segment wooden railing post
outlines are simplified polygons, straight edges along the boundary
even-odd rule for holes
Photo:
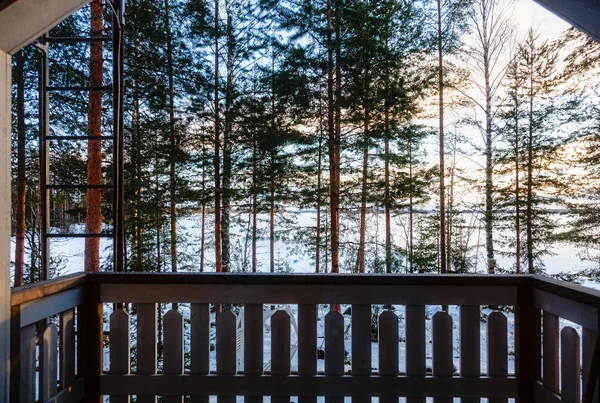
[[[515,365],[516,375],[518,379],[518,395],[517,402],[528,403],[533,401],[533,391],[534,381],[541,379],[541,311],[533,306],[533,286],[520,286],[518,289],[517,305],[515,309]]]
[[[21,342],[20,311],[21,313],[20,305],[11,307],[10,330],[10,402],[19,402],[21,394],[20,392],[21,380]]]
[[[99,383],[102,370],[103,348],[103,307],[100,301],[100,286],[96,283],[87,283],[84,289],[84,304],[78,308],[81,310],[78,314],[78,374],[84,378],[85,390],[85,397],[83,401],[87,403],[98,403],[102,402]]]

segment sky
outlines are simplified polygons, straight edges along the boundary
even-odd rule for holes
[[[540,43],[546,41],[550,42],[559,38],[563,32],[572,26],[533,0],[503,0],[507,2],[514,2],[514,9],[512,19],[514,26],[514,43],[522,42],[527,35],[529,29],[532,28],[539,35],[538,39]],[[482,118],[480,111],[474,109],[476,115],[466,110],[447,108],[445,129],[447,134],[455,131],[468,138],[476,145],[483,146],[483,142],[480,132],[476,127],[463,124],[456,125],[459,119],[466,116],[475,116]],[[485,157],[462,146],[463,155],[457,155],[457,167],[464,169],[477,179],[484,173],[480,170],[485,164]],[[434,165],[439,164],[439,144],[436,136],[432,136],[427,140],[425,147],[429,164]],[[478,202],[482,200],[483,195],[470,189],[457,189],[456,197],[469,204]],[[419,122],[434,128],[438,125],[436,112],[428,118],[423,119]],[[508,62],[513,45],[505,48],[504,54],[501,58]],[[474,87],[469,91],[471,96],[479,99],[481,95]],[[447,167],[451,162],[447,156],[446,161]],[[471,40],[466,38],[467,43]]]
[[[540,5],[532,0],[516,0],[515,15],[515,21],[518,32],[518,36],[522,38],[530,27],[539,32],[542,37],[549,40],[553,40],[560,36],[561,33],[570,27],[569,24]]]

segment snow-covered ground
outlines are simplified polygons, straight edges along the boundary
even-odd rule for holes
[[[281,225],[280,217],[276,217],[276,231],[278,238],[275,244],[275,257],[278,269],[294,272],[314,272],[314,246],[304,245],[291,238],[297,230],[314,228],[316,221],[316,213],[312,211],[289,211],[285,217],[293,222],[284,229]],[[189,216],[178,219],[178,236],[187,238],[186,246],[181,242],[178,249],[185,262],[179,264],[191,272],[199,270],[200,216]],[[555,243],[552,249],[552,254],[543,258],[545,272],[550,275],[565,272],[576,272],[591,264],[580,259],[583,249],[564,243]],[[85,240],[81,238],[51,239],[50,249],[52,258],[61,260],[61,275],[83,271],[83,256]],[[250,257],[248,234],[249,227],[247,214],[239,213],[239,222],[233,222],[231,227],[232,259],[232,270],[243,270],[241,261]],[[374,253],[378,253],[379,258],[383,260],[385,236],[383,210],[378,214],[369,214],[367,225],[367,258]],[[258,271],[269,272],[268,214],[260,214],[258,221],[259,240],[257,246]],[[475,228],[470,236],[468,243],[472,250],[471,254],[477,254],[476,272],[487,273],[486,267],[483,228]],[[392,242],[399,246],[406,246],[406,215],[401,214],[392,218]],[[214,271],[214,249],[211,242],[212,232],[212,223],[208,221],[206,229],[207,238],[205,255],[206,261],[204,271]],[[509,252],[506,247],[496,246],[497,267],[510,270],[514,263],[514,257],[505,256],[502,252]],[[346,223],[342,222],[342,239],[352,243],[358,232],[349,219]],[[112,253],[112,240],[102,238],[100,244],[102,259],[107,262]],[[342,271],[350,269],[354,262],[347,253],[347,259],[341,258]],[[506,231],[497,230],[494,238],[501,239],[510,234]],[[80,225],[73,225],[70,232],[83,232],[84,228]],[[415,216],[416,227],[426,213]],[[472,221],[472,214],[465,213],[467,223]],[[14,239],[11,252],[14,253]]]

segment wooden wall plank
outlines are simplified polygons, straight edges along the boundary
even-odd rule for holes
[[[495,311],[490,314],[488,318],[487,330],[488,352],[488,376],[494,378],[506,378],[508,375],[508,360],[507,327],[507,320],[505,315],[499,311]],[[506,403],[508,399],[496,398],[490,398],[488,403]]]
[[[40,377],[41,381],[40,388],[42,401],[45,401],[53,397],[57,394],[58,378],[58,365],[57,361],[58,355],[58,341],[57,336],[58,332],[55,324],[51,323],[46,326],[40,337],[40,342],[41,346],[40,351]]]
[[[191,321],[190,325],[191,339],[190,343],[191,355],[191,374],[205,375],[209,373],[210,365],[210,304],[191,304]],[[193,395],[191,398],[191,403],[208,403],[208,395]]]
[[[291,319],[289,313],[279,309],[271,318],[271,371],[273,376],[277,377],[290,375],[291,369],[291,343],[290,333]],[[282,396],[271,396],[272,403],[290,403],[290,395]]]
[[[543,385],[554,393],[559,393],[559,318],[551,313],[544,311],[543,314],[543,358]]]
[[[561,394],[562,400],[566,403],[579,403],[581,399],[580,382],[581,382],[580,371],[580,338],[575,329],[571,327],[564,327],[561,332]]]
[[[157,368],[157,304],[153,303],[144,303],[136,305],[137,311],[137,374],[151,375],[156,374]],[[156,403],[156,396],[148,395],[137,395],[137,402],[142,403]]]
[[[114,310],[109,319],[110,333],[110,342],[109,346],[110,358],[110,373],[115,374],[126,375],[130,373],[130,317],[128,312],[121,308]],[[110,397],[110,403],[129,403],[130,399],[129,395],[116,395]]]
[[[61,390],[72,384],[76,380],[75,362],[76,347],[75,332],[75,309],[70,309],[60,314],[60,332],[59,355],[60,359],[59,378],[59,386]]]
[[[176,309],[170,309],[164,316],[163,320],[164,330],[163,352],[164,354],[163,373],[179,375],[184,373],[184,323],[182,314]],[[183,395],[168,395],[163,397],[163,402],[168,403],[183,403]]]
[[[12,83],[12,60],[10,55],[0,49],[0,374],[4,375],[0,379],[0,403],[8,403],[9,399],[10,377],[10,327],[11,309],[10,268],[11,223],[12,209],[11,196],[11,141],[12,121],[11,117],[12,105],[11,93]]]
[[[225,310],[217,315],[216,322],[217,329],[216,338],[217,373],[220,375],[233,375],[237,374],[236,363],[236,315],[229,310]],[[231,395],[228,393],[223,395],[218,395],[218,403],[235,403],[236,399],[236,395]]]
[[[435,314],[432,319],[433,347],[433,375],[436,377],[452,377],[453,373],[453,350],[452,327],[452,319],[447,311],[440,311]],[[434,397],[435,403],[451,403],[453,400],[453,396]]]
[[[331,376],[342,376],[344,373],[345,349],[344,343],[345,339],[344,334],[344,319],[341,313],[336,310],[332,310],[325,316],[325,374]],[[337,394],[343,391],[338,389],[335,393],[330,393],[325,397],[326,403],[342,403],[344,399],[343,395]]]
[[[406,305],[406,315],[405,319],[406,325],[406,372],[407,376],[416,377],[424,377],[426,373],[425,360],[425,305]],[[424,397],[411,396],[408,394],[407,399],[407,403],[425,403]]]

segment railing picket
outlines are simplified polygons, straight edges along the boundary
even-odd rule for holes
[[[231,310],[224,310],[217,315],[216,322],[217,329],[216,338],[217,373],[220,375],[234,375],[237,373],[236,366],[236,316]],[[237,396],[229,396],[221,395],[217,397],[219,403],[235,403]]]
[[[157,362],[157,304],[151,303],[141,303],[137,305],[137,373],[144,375],[152,375],[156,374]],[[156,403],[156,396],[144,395],[139,395],[136,402],[143,403],[149,402]]]
[[[351,339],[352,357],[352,376],[367,376],[371,375],[371,307],[370,305],[354,304],[352,307],[351,327],[352,335]],[[352,396],[352,403],[361,403],[370,402],[372,398],[365,396]]]
[[[433,344],[433,376],[438,377],[451,377],[453,374],[453,352],[452,329],[452,319],[447,311],[439,311],[433,317],[432,322]],[[451,403],[453,400],[452,396],[434,397],[434,403]]]
[[[263,304],[246,304],[244,307],[244,373],[250,375],[263,375],[263,356],[264,352],[263,339],[263,329],[264,325]],[[262,403],[263,396],[244,396],[245,403]]]
[[[75,366],[75,329],[74,325],[75,317],[75,309],[70,309],[60,314],[60,322],[59,365],[59,386],[61,390],[70,385],[76,380]]]
[[[399,368],[399,346],[398,317],[394,312],[389,310],[384,312],[379,316],[378,331],[379,363],[379,375],[394,377],[398,376]],[[398,396],[380,396],[380,403],[398,403]]]
[[[184,352],[183,348],[184,326],[182,314],[176,309],[170,309],[164,316],[163,320],[164,330],[164,340],[163,347],[164,356],[163,373],[168,374],[180,375],[183,374],[183,356]],[[183,396],[179,395],[163,396],[163,402],[168,403],[183,403]]]
[[[299,375],[310,376],[316,375],[317,371],[317,305],[312,305],[300,304],[298,308],[298,371]],[[299,403],[316,403],[316,396],[299,396]]]
[[[543,383],[543,385],[555,393],[559,393],[559,365],[558,361],[559,339],[559,318],[549,312],[543,311]]]
[[[36,345],[37,333],[36,324],[32,324],[21,329],[21,344],[20,348],[21,360],[21,381],[20,395],[18,401],[25,403],[32,403],[36,401]]]
[[[488,376],[492,378],[505,378],[508,374],[508,360],[507,337],[507,319],[505,315],[497,310],[489,314],[487,326],[488,370]],[[489,398],[488,403],[506,403],[508,399],[494,398]]]
[[[477,305],[464,305],[460,307],[460,373],[462,377],[471,378],[479,378],[481,373],[480,366],[480,307]],[[481,398],[470,398],[466,397],[461,399],[461,403],[479,403]]]
[[[210,364],[210,308],[209,304],[202,304],[196,303],[191,305],[191,321],[190,325],[191,333],[191,374],[204,375],[209,374]],[[193,395],[191,398],[191,403],[208,403],[208,396],[201,396]]]
[[[110,374],[126,375],[130,373],[130,316],[123,308],[114,310],[109,319],[110,323],[110,342],[109,346],[110,352]],[[130,397],[126,395],[110,396],[110,403],[129,403]]]
[[[561,332],[561,394],[562,400],[566,403],[579,403],[581,398],[580,389],[580,339],[576,330],[571,327],[564,327]]]
[[[595,342],[596,342],[597,333],[587,328],[583,328],[582,337],[582,352],[583,356],[582,358],[583,370],[582,374],[583,382],[583,391],[585,391],[586,386],[589,381],[589,372],[591,364],[593,358]],[[599,390],[600,388],[598,382],[596,382],[596,386],[594,394],[594,402],[599,402]]]
[[[57,328],[55,324],[49,323],[45,328],[42,334],[40,343],[44,346],[41,350],[40,370],[41,380],[41,398],[44,402],[55,396],[57,392],[58,373],[57,368],[57,353],[58,349]]]
[[[286,376],[290,375],[291,369],[291,360],[290,329],[291,321],[290,316],[287,311],[279,310],[271,318],[271,371],[273,376]],[[272,396],[271,401],[274,403],[290,403],[290,396]]]
[[[406,305],[406,372],[407,376],[418,377],[424,377],[426,374],[425,359],[425,305]],[[407,396],[407,403],[425,403],[425,398],[423,397]]]
[[[325,316],[325,374],[329,376],[342,376],[344,373],[345,349],[344,342],[344,319],[341,313],[336,310],[332,310]],[[343,395],[335,393],[335,391],[329,391],[325,399],[327,403],[342,403],[344,399]]]

